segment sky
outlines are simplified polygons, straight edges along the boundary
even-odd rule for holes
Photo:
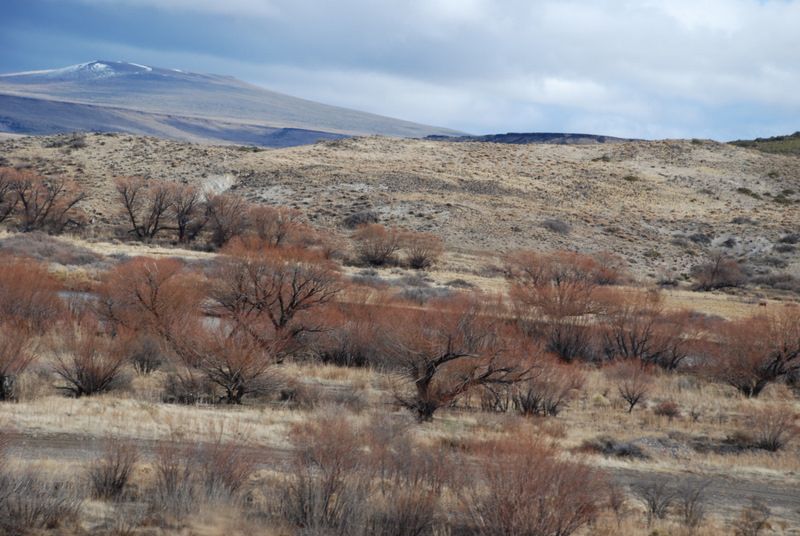
[[[800,0],[0,0],[0,73],[52,68],[101,59],[226,75],[294,96],[478,134],[510,132],[578,132],[642,138],[707,138],[726,140],[791,133],[800,130]]]

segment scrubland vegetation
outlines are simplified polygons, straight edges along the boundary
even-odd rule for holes
[[[616,254],[517,250],[497,257],[498,288],[485,289],[467,282],[433,287],[418,285],[446,254],[440,237],[363,220],[347,231],[324,230],[310,224],[299,210],[253,203],[233,192],[210,194],[190,185],[129,177],[115,182],[120,225],[131,241],[144,243],[139,255],[121,258],[76,251],[47,236],[91,224],[80,207],[84,194],[71,182],[7,168],[0,171],[0,215],[6,227],[32,238],[3,252],[0,281],[0,529],[6,533],[117,534],[205,533],[567,536],[573,534],[789,534],[800,518],[797,490],[784,492],[782,504],[768,505],[770,490],[796,487],[799,464],[800,306],[772,304],[751,317],[730,320],[668,305],[662,290],[639,283]],[[701,292],[744,284],[745,275],[734,259],[716,252],[692,272],[694,288]],[[53,460],[29,459],[25,440],[53,439]],[[172,246],[171,255],[148,256],[152,244]],[[740,493],[724,476],[750,483]]]

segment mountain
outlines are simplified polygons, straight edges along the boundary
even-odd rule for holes
[[[227,76],[201,74],[124,62],[94,61],[58,69],[22,72],[0,75],[0,132],[20,134],[51,134],[75,131],[112,131],[151,135],[185,141],[243,144],[277,147],[307,144],[323,139],[334,139],[356,135],[382,135],[396,137],[422,137],[430,135],[459,135],[459,132],[319,103],[267,90]]]
[[[512,144],[530,144],[535,143],[558,144],[574,144],[581,145],[605,143],[618,143],[642,140],[621,138],[599,135],[567,133],[507,133],[476,136],[467,135],[461,136],[428,135],[426,139],[437,141],[462,142],[482,142]]]

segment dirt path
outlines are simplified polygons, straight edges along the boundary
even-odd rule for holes
[[[663,481],[665,477],[675,487],[686,479],[695,482],[702,481],[707,483],[706,495],[709,512],[728,518],[735,517],[740,509],[754,498],[766,504],[772,509],[774,521],[785,524],[789,534],[800,534],[800,487],[724,476],[699,476],[695,474],[667,475],[636,469],[615,467],[608,470],[616,482],[629,488]],[[65,434],[30,435],[15,433],[9,437],[9,453],[21,461],[30,463],[59,461],[67,463],[85,463],[99,456],[103,451],[105,443],[102,438]],[[245,446],[250,454],[259,461],[259,468],[277,470],[287,470],[291,450],[262,446]],[[165,445],[167,441],[153,440],[136,440],[144,460],[153,458],[159,447]]]

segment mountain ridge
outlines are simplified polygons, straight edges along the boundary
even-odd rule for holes
[[[0,132],[54,134],[77,130],[114,131],[161,136],[174,140],[220,143],[242,143],[274,147],[272,136],[275,130],[285,129],[308,134],[297,138],[298,144],[355,135],[382,135],[394,137],[423,137],[429,135],[460,135],[456,131],[319,103],[268,90],[229,76],[193,73],[177,69],[167,69],[135,63],[102,60],[78,64],[62,68],[0,74]],[[205,122],[207,128],[202,132],[193,127],[186,131],[163,123],[163,116],[179,117],[194,122]],[[26,101],[27,107],[19,108],[19,98],[33,99],[49,110],[47,121],[43,123],[31,101]]]

